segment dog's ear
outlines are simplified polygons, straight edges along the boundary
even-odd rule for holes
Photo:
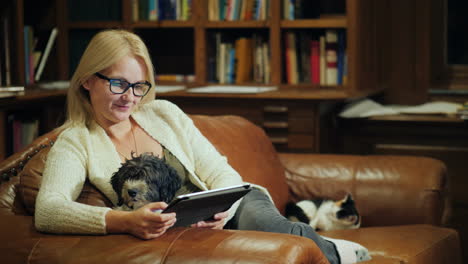
[[[159,186],[160,195],[164,202],[169,203],[174,198],[175,194],[181,187],[182,183],[180,178],[178,174],[175,169],[167,165],[166,168],[166,172],[167,176],[165,177],[161,177],[160,188]]]
[[[116,173],[115,172],[111,178],[111,184],[113,188],[117,195],[118,199],[118,204],[116,205],[120,206],[123,204],[122,191],[124,181],[124,177],[123,175],[124,173],[122,169],[119,169]]]

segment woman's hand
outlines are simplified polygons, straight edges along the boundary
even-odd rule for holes
[[[163,202],[154,202],[146,205],[134,211],[128,212],[118,211],[112,210],[106,215],[107,231],[111,233],[119,233],[123,232],[131,234],[142,239],[153,239],[159,237],[165,233],[167,229],[168,229],[174,225],[176,221],[176,213],[170,213],[164,214],[154,211],[158,210],[162,210],[166,208],[167,204]]]
[[[216,229],[223,229],[223,228],[225,224],[225,220],[228,216],[228,212],[222,212],[214,215],[214,220],[210,221],[201,221],[197,223],[191,225],[191,227],[205,228]]]

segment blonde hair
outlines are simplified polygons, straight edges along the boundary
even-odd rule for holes
[[[125,30],[106,30],[98,33],[92,38],[83,54],[70,82],[70,87],[67,96],[67,119],[64,126],[79,125],[84,125],[89,126],[94,117],[88,91],[82,85],[97,72],[101,71],[111,66],[124,57],[130,55],[140,58],[143,60],[147,70],[147,80],[151,83],[152,89],[142,99],[139,104],[140,106],[155,99],[155,94],[154,69],[146,46],[140,37],[135,34]],[[139,107],[135,110],[139,111]]]

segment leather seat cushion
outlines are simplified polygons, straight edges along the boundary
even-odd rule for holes
[[[47,156],[50,150],[50,146],[41,150],[28,161],[19,175],[20,181],[17,190],[17,194],[22,201],[25,208],[28,214],[33,215],[35,210],[35,202],[41,184],[42,176]],[[88,182],[86,182],[80,195],[76,202],[92,205],[99,206],[113,207],[109,199],[102,194],[98,189]]]

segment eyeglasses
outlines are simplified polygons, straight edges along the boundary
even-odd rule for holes
[[[117,94],[122,94],[126,93],[128,89],[133,88],[133,92],[134,96],[141,97],[145,96],[149,91],[151,89],[151,85],[152,84],[147,81],[142,82],[130,83],[124,80],[120,79],[115,79],[109,78],[97,72],[94,74],[101,79],[109,81],[109,88],[112,93]]]

